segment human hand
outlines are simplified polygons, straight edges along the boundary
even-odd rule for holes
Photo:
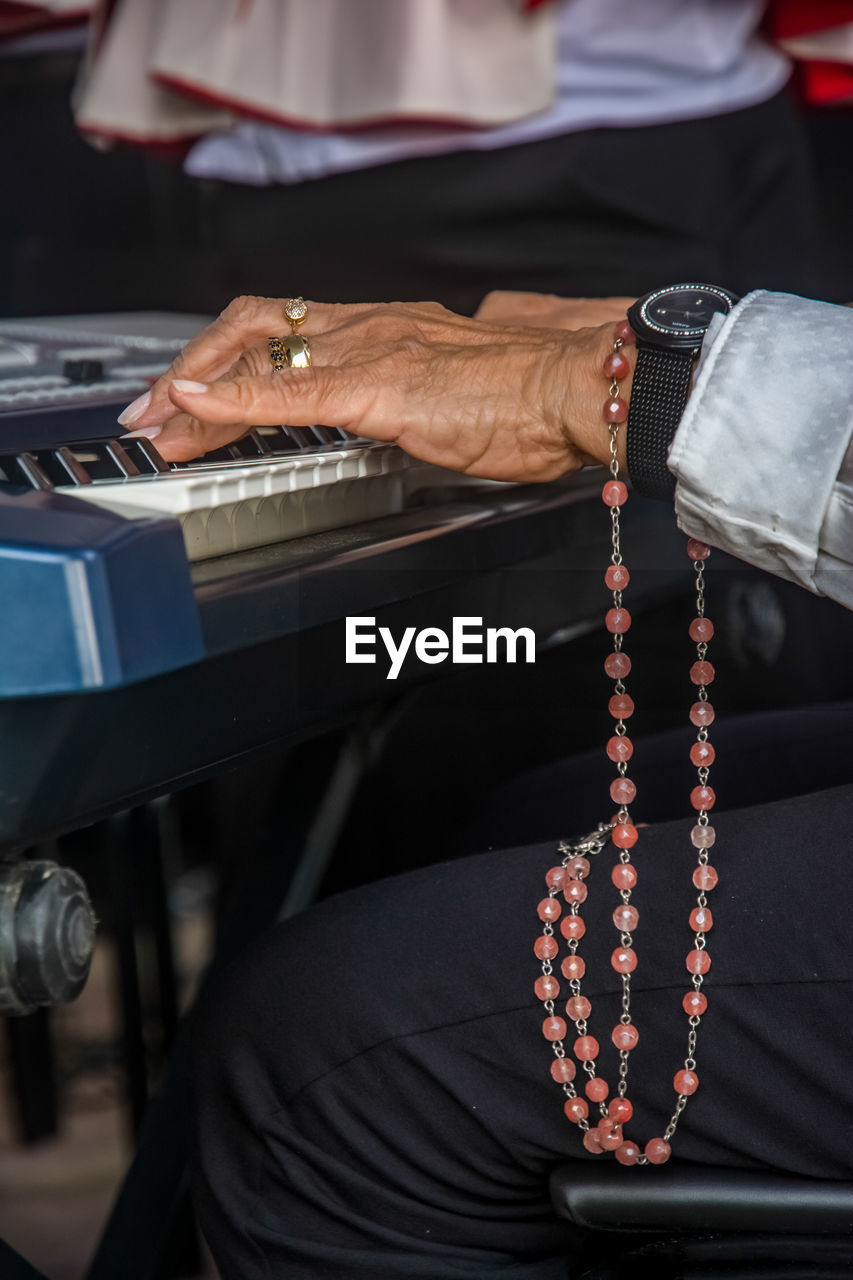
[[[635,299],[631,297],[584,298],[564,298],[551,294],[497,290],[486,294],[475,313],[475,318],[495,324],[517,324],[574,330],[585,327],[593,327],[623,319]]]
[[[612,326],[572,331],[497,326],[458,316],[433,303],[335,305],[311,303],[301,333],[311,341],[311,368],[272,370],[266,337],[287,330],[280,299],[240,298],[185,348],[145,399],[122,414],[127,424],[153,439],[166,460],[190,460],[241,436],[252,426],[276,424],[341,426],[360,436],[396,443],[418,459],[484,478],[522,482],[551,480],[590,462],[609,461],[609,434],[600,411],[607,392],[601,366],[612,341]]]

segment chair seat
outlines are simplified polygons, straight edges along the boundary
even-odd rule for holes
[[[551,1199],[558,1214],[587,1229],[605,1231],[690,1231],[755,1232],[790,1235],[850,1235],[853,1255],[853,1182],[821,1180],[771,1172],[669,1165],[641,1170],[576,1163],[559,1167],[551,1177]]]

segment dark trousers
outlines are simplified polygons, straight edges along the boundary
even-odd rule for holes
[[[441,864],[339,895],[270,932],[247,951],[205,1003],[196,1037],[193,1075],[196,1199],[202,1226],[226,1280],[452,1280],[563,1280],[583,1240],[550,1209],[546,1179],[556,1162],[611,1159],[589,1155],[562,1110],[562,1093],[549,1074],[552,1051],[539,1032],[543,1013],[532,991],[541,966],[532,954],[546,869],[559,860],[551,841]],[[697,1052],[699,1089],[690,1100],[673,1139],[673,1160],[723,1166],[775,1168],[818,1177],[853,1177],[853,1078],[850,1071],[850,842],[852,789],[847,763],[853,743],[853,705],[763,715],[727,729],[728,764],[719,763],[717,842],[711,852],[721,880],[709,898],[715,921],[707,942],[712,961]],[[633,852],[639,875],[633,1015],[641,1037],[632,1057],[628,1092],[636,1111],[625,1132],[642,1143],[662,1133],[677,1101],[671,1080],[686,1056],[687,1020],[680,1001],[690,985],[684,957],[692,945],[691,818],[681,774],[668,789],[674,738],[670,733],[637,746],[635,777],[643,760],[655,817]],[[610,916],[619,899],[609,879],[610,846],[592,867],[581,954],[588,965],[582,988],[593,1004],[590,1030],[601,1041],[600,1071],[613,1085],[617,1058],[609,1034],[620,1014],[620,981],[609,962],[619,938]],[[566,835],[581,833],[576,814],[589,806],[589,761],[552,770],[547,787],[532,776],[514,798],[515,811],[544,805]],[[613,771],[601,753],[595,809],[608,817],[607,783]],[[801,795],[799,762],[807,763],[803,784],[831,787]],[[642,785],[634,811],[642,818]],[[777,797],[787,775],[788,798]]]
[[[437,299],[457,311],[472,312],[486,292],[496,288],[539,291],[570,296],[638,295],[663,284],[689,279],[720,283],[740,294],[757,287],[821,296],[846,300],[843,282],[825,276],[821,262],[822,232],[802,126],[784,92],[760,105],[716,116],[657,126],[595,129],[489,152],[466,152],[398,162],[285,187],[254,188],[219,182],[201,183],[203,239],[207,252],[206,306],[216,308],[236,293],[288,296],[295,292],[330,301]]]

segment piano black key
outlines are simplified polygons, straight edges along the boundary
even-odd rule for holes
[[[328,445],[329,441],[323,433],[325,429],[312,426],[289,426],[284,429],[291,433],[293,439],[300,450],[317,448],[319,446]]]
[[[246,435],[232,444],[232,449],[236,450],[237,455],[242,458],[253,459],[271,455],[273,451],[270,445],[258,434],[256,430],[252,430]]]
[[[319,443],[323,445],[335,445],[341,442],[336,428],[331,428],[320,425],[314,425],[306,429],[311,432]]]
[[[120,447],[137,468],[140,474],[160,474],[167,473],[173,468],[161,456],[151,441],[143,437],[132,439],[122,439]]]
[[[0,476],[6,483],[26,485],[38,490],[51,490],[55,487],[49,477],[33,454],[29,452],[23,452],[19,454],[0,457]]]
[[[286,427],[279,425],[255,427],[252,432],[267,446],[272,453],[289,452],[294,449],[294,441]]]
[[[105,449],[118,466],[121,473],[127,477],[140,475],[140,468],[125,449],[122,444],[115,440],[105,442]]]
[[[91,477],[86,467],[66,445],[55,449],[40,450],[34,455],[54,485],[83,485],[91,483]]]
[[[139,474],[139,470],[117,441],[96,440],[69,444],[67,452],[85,469],[91,480],[112,480]]]

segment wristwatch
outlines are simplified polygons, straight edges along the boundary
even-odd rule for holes
[[[685,283],[657,289],[638,299],[628,310],[628,320],[635,334],[638,353],[632,385],[626,431],[627,468],[634,489],[644,496],[672,501],[676,480],[667,467],[668,450],[686,404],[694,362],[698,357],[706,331],[715,313],[727,314],[740,299],[731,292],[716,285]]]

